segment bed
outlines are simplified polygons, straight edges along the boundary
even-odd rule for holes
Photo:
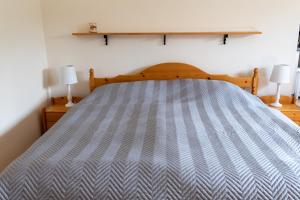
[[[11,164],[0,176],[0,199],[111,199],[115,200],[126,199],[160,200],[165,199],[179,200],[244,199],[300,199],[300,146],[299,127],[279,112],[268,108],[255,94],[257,90],[258,70],[251,77],[232,77],[224,75],[211,75],[193,66],[177,63],[167,63],[151,67],[136,75],[107,78],[95,78],[93,68],[90,72],[90,86],[92,93],[73,108],[57,123],[22,155]],[[250,88],[249,92],[240,88]]]

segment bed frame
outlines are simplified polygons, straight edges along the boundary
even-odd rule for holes
[[[115,77],[109,78],[95,78],[94,70],[91,65],[90,72],[90,78],[89,82],[90,90],[92,91],[96,88],[107,84],[116,83],[136,81],[151,80],[166,80],[185,79],[187,78],[194,79],[221,80],[229,82],[241,87],[245,89],[250,89],[253,95],[257,95],[258,83],[258,77],[259,75],[258,68],[254,69],[252,76],[246,77],[233,77],[226,75],[221,75],[209,74],[195,66],[187,64],[181,63],[161,63],[163,64],[158,64],[147,68],[141,72],[137,74],[131,75],[120,75]]]

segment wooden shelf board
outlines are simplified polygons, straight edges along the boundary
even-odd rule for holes
[[[107,32],[89,33],[90,32],[82,33],[72,33],[72,35],[79,36],[84,36],[103,35],[251,35],[262,34],[262,32],[256,31],[249,31],[241,32],[243,31],[232,32],[228,31],[230,32]]]

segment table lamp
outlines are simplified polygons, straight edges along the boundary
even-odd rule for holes
[[[277,83],[276,99],[274,103],[271,104],[271,106],[276,107],[282,107],[282,104],[280,104],[280,92],[281,84],[289,83],[290,79],[290,70],[289,66],[284,64],[279,64],[281,65],[275,65],[273,68],[272,75],[271,73],[270,81],[273,82]]]
[[[67,65],[62,68],[62,82],[67,85],[67,93],[68,91],[67,98],[68,101],[67,104],[64,106],[68,107],[72,107],[74,105],[72,101],[71,86],[71,85],[76,83],[78,82],[75,67],[72,65]]]

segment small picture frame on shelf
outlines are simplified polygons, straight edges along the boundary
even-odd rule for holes
[[[95,23],[89,23],[89,32],[92,33],[97,33],[97,24]]]

